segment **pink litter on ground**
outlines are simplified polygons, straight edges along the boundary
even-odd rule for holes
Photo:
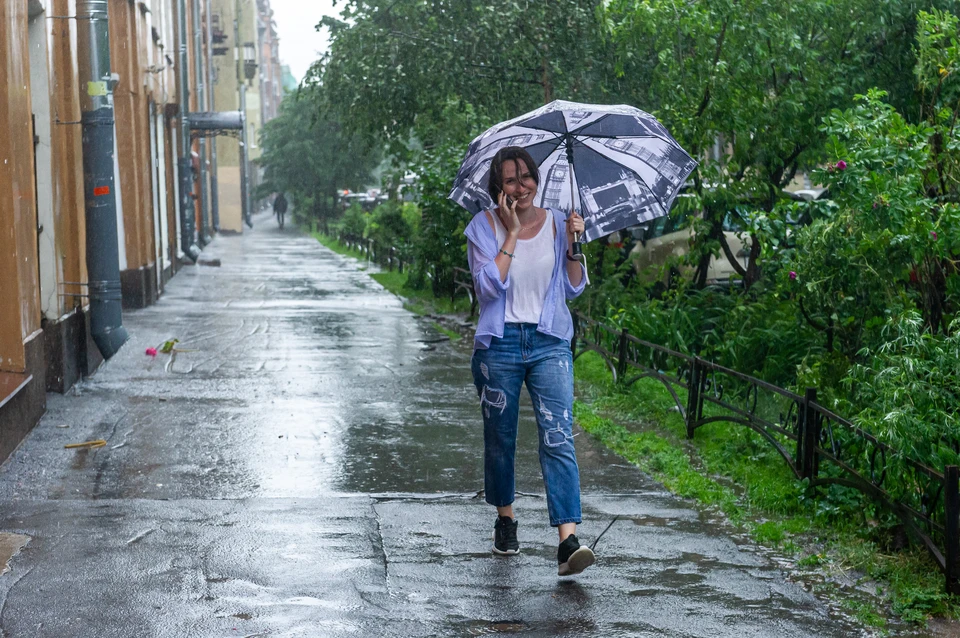
[[[157,349],[153,347],[150,347],[146,349],[145,353],[147,356],[156,357],[157,355]]]

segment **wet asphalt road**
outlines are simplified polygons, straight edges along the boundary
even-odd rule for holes
[[[124,314],[132,338],[117,356],[67,396],[50,395],[48,413],[27,440],[0,468],[0,534],[23,534],[30,540],[0,578],[0,628],[5,636],[93,637],[326,636],[467,636],[503,633],[530,636],[605,636],[800,637],[861,635],[791,581],[757,548],[729,537],[703,515],[582,435],[576,438],[585,496],[581,538],[591,541],[616,514],[622,517],[600,541],[598,565],[576,579],[556,577],[556,535],[547,525],[532,412],[525,406],[517,459],[521,556],[506,559],[489,553],[494,511],[475,495],[482,487],[482,436],[475,391],[470,380],[468,340],[450,344],[425,321],[414,316],[349,260],[289,228],[281,233],[268,215],[261,215],[253,232],[217,239],[202,256],[221,259],[223,266],[186,266],[154,307]],[[173,337],[185,352],[151,359],[143,351]],[[64,444],[106,438],[106,448],[66,451]]]

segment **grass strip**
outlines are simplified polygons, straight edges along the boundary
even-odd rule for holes
[[[730,423],[713,423],[697,430],[694,440],[687,440],[685,423],[671,395],[659,381],[645,377],[628,388],[614,382],[602,358],[588,351],[575,362],[578,399],[573,413],[581,427],[608,447],[658,480],[672,492],[723,512],[733,525],[745,530],[757,542],[795,560],[800,572],[808,572],[816,590],[829,595],[837,587],[835,574],[849,575],[859,584],[868,583],[887,610],[878,613],[875,599],[845,598],[840,604],[864,625],[886,627],[888,613],[910,623],[925,624],[930,617],[957,617],[960,607],[955,599],[945,594],[942,576],[924,549],[913,545],[896,552],[884,547],[874,522],[864,519],[861,493],[834,485],[819,495],[810,493],[805,483],[798,481],[775,449],[752,430]],[[681,402],[685,404],[686,394],[680,391]]]

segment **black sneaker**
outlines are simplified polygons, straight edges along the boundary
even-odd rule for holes
[[[571,534],[559,545],[557,557],[558,559],[558,575],[562,576],[569,575],[579,574],[595,562],[595,556],[593,552],[589,547],[581,546],[576,536]]]
[[[519,553],[519,545],[517,537],[517,521],[506,516],[499,516],[495,524],[494,533],[494,543],[493,552],[502,555],[514,555]]]

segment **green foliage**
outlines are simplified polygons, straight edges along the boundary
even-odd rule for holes
[[[353,204],[345,211],[336,226],[343,233],[357,237],[364,237],[366,232],[369,215],[363,211],[361,207],[357,204]]]
[[[815,165],[822,156],[826,138],[819,121],[833,108],[848,106],[851,96],[898,76],[894,70],[911,67],[913,52],[904,43],[917,8],[905,12],[905,4],[870,0],[809,0],[785,3],[779,0],[712,0],[690,3],[673,0],[610,0],[601,9],[606,37],[616,50],[619,81],[628,101],[655,113],[693,157],[708,156],[692,179],[704,213],[695,223],[695,239],[689,259],[698,269],[697,285],[703,287],[710,257],[724,252],[749,289],[763,274],[758,262],[767,237],[747,219],[739,220],[748,227],[752,246],[745,269],[726,247],[721,224],[737,202],[771,214],[779,191],[801,170]],[[914,88],[894,83],[901,102],[910,103]]]
[[[466,267],[466,241],[462,234],[471,217],[466,212],[446,197],[462,157],[462,147],[455,144],[446,144],[422,155],[420,163],[415,166],[419,181],[420,225],[420,238],[413,248],[414,265],[411,271],[411,286],[424,287],[428,281],[434,294],[438,296],[448,296],[452,290],[453,267]]]
[[[428,145],[449,138],[444,111],[450,101],[472,105],[494,120],[506,119],[561,96],[586,102],[600,95],[598,85],[604,76],[603,55],[595,18],[596,0],[555,0],[551,2],[496,0],[481,3],[458,0],[437,0],[429,2],[397,2],[393,0],[353,0],[344,4],[343,21],[324,19],[333,36],[329,54],[315,65],[306,83],[322,83],[330,98],[330,106],[355,130],[390,141],[394,152],[406,146],[411,129]]]
[[[410,203],[402,204],[395,201],[389,201],[376,207],[368,216],[366,232],[366,237],[374,240],[378,245],[386,247],[395,247],[405,252],[406,245],[417,240],[414,227],[411,222],[416,222],[417,212],[417,205]]]
[[[854,366],[845,380],[845,387],[852,403],[863,407],[858,416],[858,421],[908,458],[919,460],[936,468],[960,462],[960,422],[957,413],[960,398],[960,320],[951,327],[951,335],[942,338],[925,331],[919,314],[912,311],[890,319],[881,331],[881,344],[862,353],[866,363]],[[896,474],[899,459],[888,459],[890,472]]]

